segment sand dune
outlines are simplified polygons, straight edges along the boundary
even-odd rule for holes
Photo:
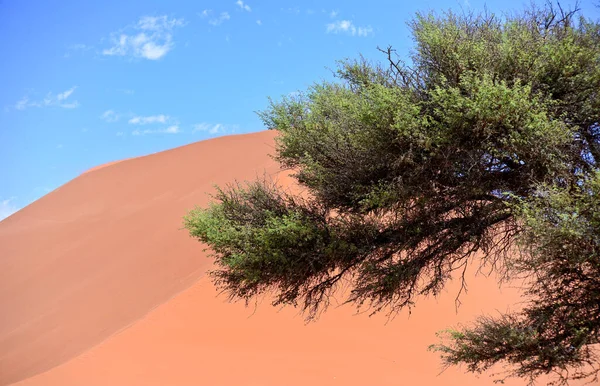
[[[0,223],[0,372],[0,384],[37,385],[129,385],[413,385],[493,385],[488,375],[477,377],[452,368],[441,374],[439,359],[425,348],[435,341],[435,332],[483,313],[502,311],[519,299],[514,288],[498,289],[494,279],[470,275],[470,288],[457,315],[455,308],[456,283],[439,299],[421,301],[410,317],[403,313],[387,323],[383,316],[355,315],[352,307],[336,307],[308,326],[293,309],[274,310],[266,301],[255,310],[226,302],[203,275],[210,264],[200,245],[180,229],[182,215],[196,204],[205,205],[213,184],[253,178],[264,173],[275,174],[279,168],[267,155],[272,149],[272,132],[220,138],[98,168],[70,182]],[[506,384],[523,385],[523,381],[511,381]]]
[[[83,174],[0,223],[0,308],[2,312],[0,326],[0,384],[8,384],[49,369],[84,351],[145,314],[200,278],[209,264],[199,244],[182,232],[182,215],[196,204],[206,203],[214,183],[227,183],[234,178],[250,179],[266,170],[274,172],[279,168],[267,155],[272,145],[272,133],[265,132],[254,135],[221,138],[185,146],[177,149],[117,163]]]

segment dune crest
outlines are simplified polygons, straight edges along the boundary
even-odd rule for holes
[[[118,160],[105,163],[91,168],[83,172],[82,175],[85,174],[102,169],[106,167],[120,163],[128,160],[132,159],[134,158],[127,158],[129,159]]]

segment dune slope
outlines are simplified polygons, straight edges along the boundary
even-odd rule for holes
[[[348,307],[332,308],[316,322],[306,325],[293,309],[276,310],[265,301],[256,308],[246,308],[240,303],[230,304],[218,295],[205,276],[187,290],[159,307],[129,328],[114,335],[98,346],[71,361],[48,372],[21,382],[17,386],[94,386],[125,385],[129,386],[198,385],[224,386],[251,385],[262,386],[349,385],[356,386],[373,385],[490,386],[494,384],[488,375],[477,377],[457,369],[448,369],[443,373],[436,355],[427,351],[427,346],[435,341],[435,332],[459,321],[465,321],[482,310],[491,311],[506,300],[501,297],[514,298],[514,291],[499,291],[496,285],[482,276],[471,281],[471,290],[457,316],[454,305],[455,286],[438,301],[430,298],[419,304],[411,316],[403,313],[387,323],[383,316],[354,315],[354,310]],[[505,383],[509,385],[526,385],[516,380]]]
[[[21,386],[107,386],[278,385],[494,385],[488,374],[477,377],[452,367],[441,374],[439,358],[426,347],[436,341],[435,332],[485,313],[494,314],[519,301],[515,288],[498,288],[495,279],[468,272],[469,291],[463,298],[458,314],[454,305],[459,283],[455,282],[437,299],[423,299],[409,316],[406,312],[389,321],[383,316],[356,315],[351,307],[333,307],[316,322],[307,325],[294,309],[275,310],[266,299],[255,309],[225,302],[203,273],[211,266],[201,246],[180,229],[182,215],[195,205],[205,204],[214,183],[223,184],[234,179],[251,179],[265,171],[289,184],[289,177],[278,175],[278,166],[267,155],[273,148],[273,134],[269,132],[220,138],[98,168],[79,177],[0,223],[0,385],[15,383]],[[510,380],[507,385],[525,385],[525,381]]]
[[[0,385],[8,384],[49,369],[84,351],[145,314],[197,280],[210,264],[201,247],[182,230],[182,216],[195,205],[205,204],[214,183],[223,184],[234,179],[251,179],[266,170],[272,174],[279,168],[267,155],[272,146],[272,132],[262,132],[256,134],[221,138],[197,143],[144,157],[124,161],[90,171],[69,182],[0,223],[0,378]]]

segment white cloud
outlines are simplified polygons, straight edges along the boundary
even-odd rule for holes
[[[129,124],[138,124],[142,125],[149,124],[160,123],[164,124],[168,122],[170,119],[170,117],[166,115],[160,114],[161,115],[147,116],[135,116],[128,121]]]
[[[120,114],[119,114],[112,110],[106,110],[101,116],[101,118],[107,122],[111,123],[116,122],[120,119]]]
[[[260,26],[262,25],[262,21],[259,19],[255,21],[257,22],[256,23]]]
[[[346,20],[340,20],[326,25],[326,32],[329,33],[335,33],[333,34],[344,33],[353,36],[365,37],[370,35],[373,33],[373,29],[370,26],[366,27],[358,27],[354,25],[352,21]]]
[[[0,200],[0,221],[8,217],[20,209],[10,202],[14,199],[10,199]]]
[[[368,26],[369,27],[358,27],[357,31],[357,35],[360,36],[365,37],[373,34],[373,30],[372,27]]]
[[[137,130],[132,131],[132,135],[137,136],[151,134],[177,134],[181,132],[181,131],[178,125],[173,125],[164,129],[160,129],[152,130],[148,129],[144,130],[135,129]]]
[[[170,19],[165,15],[161,16],[154,17],[150,16],[144,16],[140,18],[137,25],[139,29],[153,31],[158,31],[171,30],[175,27],[179,27],[185,24],[183,19]]]
[[[223,134],[234,133],[239,130],[239,125],[228,125],[220,123],[208,123],[204,122],[193,125],[192,133],[198,132],[202,132],[214,135],[215,134]]]
[[[57,99],[58,101],[62,101],[68,98],[74,91],[76,87],[72,87],[71,89],[67,90],[62,93],[57,94]]]
[[[205,123],[202,123],[194,125],[192,133],[193,132],[199,132],[197,131],[207,132],[210,134],[215,134],[221,132],[224,127],[221,123],[213,124]]]
[[[248,12],[251,12],[251,7],[243,2],[242,0],[237,0],[235,4],[239,6],[242,10],[244,10]]]
[[[77,87],[73,85],[73,87],[61,93],[55,94],[51,92],[47,93],[45,97],[41,100],[37,101],[33,101],[27,96],[25,96],[15,103],[14,108],[18,110],[24,110],[29,107],[49,107],[56,106],[70,109],[75,108],[79,106],[79,102],[75,100],[76,101],[67,101],[68,98],[73,94]]]
[[[180,132],[179,126],[177,125],[174,125],[170,126],[164,130],[165,133],[176,134]]]
[[[158,60],[167,54],[174,47],[173,38],[173,30],[177,27],[184,26],[185,23],[183,19],[171,19],[165,15],[161,16],[142,16],[135,25],[125,29],[135,31],[132,33],[115,33],[111,35],[112,47],[103,50],[101,54],[111,56],[129,56],[143,58],[150,60]]]
[[[15,109],[20,110],[24,110],[29,104],[29,98],[25,96],[15,104]]]
[[[209,24],[214,25],[212,26],[217,26],[230,19],[230,16],[228,12],[223,12],[216,18],[212,18],[214,19],[209,20]]]
[[[170,49],[170,45],[158,45],[153,42],[148,42],[143,45],[142,52],[142,56],[146,58],[151,60],[155,60],[159,59],[167,53]]]
[[[329,15],[331,18],[335,18],[338,14],[338,11],[332,10],[329,14]]]
[[[202,17],[208,17],[212,12],[212,10],[210,9],[204,9],[199,15]]]
[[[55,95],[52,93],[48,93],[42,102],[43,106],[58,106],[66,108],[72,108],[80,106],[77,101],[67,102],[66,100],[72,95],[76,88],[75,86],[61,93]]]

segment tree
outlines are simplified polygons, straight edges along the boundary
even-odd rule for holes
[[[412,305],[419,297],[438,294],[449,279],[464,272],[471,260],[490,266],[509,276],[526,277],[529,305],[520,313],[478,319],[470,326],[448,331],[442,343],[432,346],[448,365],[465,364],[470,371],[483,371],[500,362],[512,365],[508,375],[531,378],[555,371],[558,381],[597,375],[594,345],[600,343],[600,212],[600,24],[583,18],[578,10],[566,11],[556,4],[503,17],[487,14],[417,14],[410,24],[415,42],[409,65],[400,60],[391,48],[384,50],[385,64],[373,64],[363,59],[340,62],[336,81],[316,84],[303,93],[274,102],[260,115],[268,129],[278,130],[276,158],[284,168],[290,168],[305,193],[293,195],[265,179],[244,184],[236,183],[218,189],[209,208],[192,210],[185,218],[185,228],[213,250],[217,269],[211,273],[216,284],[233,298],[247,300],[266,292],[274,294],[276,304],[299,306],[311,320],[327,307],[329,298],[342,281],[352,283],[348,302],[373,310],[393,313]]]

